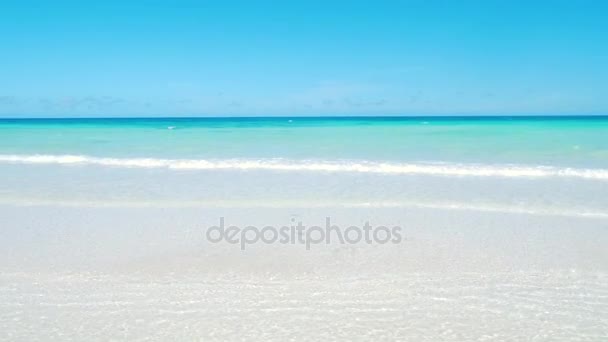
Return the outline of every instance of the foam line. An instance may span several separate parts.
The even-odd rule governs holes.
[[[423,163],[396,163],[357,161],[314,161],[310,160],[250,159],[222,159],[218,160],[194,159],[123,158],[109,158],[78,155],[0,155],[0,163],[27,164],[91,165],[111,167],[136,168],[163,168],[175,170],[268,170],[275,171],[371,173],[377,174],[416,175],[488,177],[530,178],[565,177],[601,180],[608,180],[608,169],[561,168],[546,166],[498,165],[444,163],[439,164]]]

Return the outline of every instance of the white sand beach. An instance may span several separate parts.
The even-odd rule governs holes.
[[[2,205],[0,261],[0,339],[16,341],[55,340],[228,340],[316,340],[320,339],[449,341],[518,340],[553,341],[600,341],[607,338],[608,292],[608,219],[486,212],[466,210],[405,208],[363,209],[336,208],[300,209],[110,208]],[[403,225],[404,242],[394,245],[315,245],[308,251],[301,245],[253,244],[243,251],[228,243],[212,244],[205,240],[205,230],[224,215],[230,224],[282,224],[294,217],[310,223],[322,223],[328,214],[337,225],[360,224],[364,219]]]

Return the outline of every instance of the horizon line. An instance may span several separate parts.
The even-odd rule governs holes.
[[[489,114],[485,115],[473,114],[453,114],[449,115],[294,115],[257,115],[235,116],[85,116],[81,117],[77,116],[56,117],[50,116],[14,117],[0,117],[0,121],[31,120],[130,120],[134,119],[155,120],[192,119],[213,119],[211,120],[220,119],[432,119],[466,119],[495,118],[500,119],[517,118],[521,119],[546,118],[608,118],[608,114]]]

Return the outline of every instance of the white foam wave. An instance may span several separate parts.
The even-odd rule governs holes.
[[[262,170],[287,171],[342,172],[415,175],[492,177],[527,178],[566,177],[600,180],[608,180],[608,169],[597,169],[563,168],[544,166],[499,165],[467,164],[455,164],[393,163],[357,161],[321,161],[264,159],[260,160],[238,159],[209,160],[199,159],[168,159],[146,158],[109,158],[78,155],[0,155],[0,163],[33,164],[92,165],[132,168],[164,168],[176,170]]]

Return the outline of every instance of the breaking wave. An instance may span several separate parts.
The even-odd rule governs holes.
[[[79,155],[0,155],[0,163],[27,164],[93,165],[112,167],[135,168],[164,168],[174,170],[260,170],[314,172],[335,172],[410,175],[456,176],[528,178],[566,177],[601,180],[608,180],[608,169],[563,168],[547,166],[496,165],[444,163],[410,163],[355,161],[328,161],[306,160],[264,159],[169,159],[147,158],[110,158]]]

